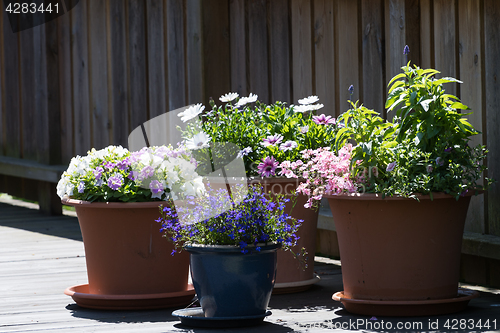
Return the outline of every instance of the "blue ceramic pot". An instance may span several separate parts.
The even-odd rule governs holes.
[[[260,251],[254,250],[247,254],[243,254],[238,246],[212,245],[190,245],[184,247],[190,254],[191,273],[194,287],[204,313],[206,317],[240,317],[265,314],[271,295],[275,281],[277,257],[277,250],[282,244],[273,244],[260,247]]]

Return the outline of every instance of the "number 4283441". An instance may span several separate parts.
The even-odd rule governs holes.
[[[42,3],[39,5],[36,3],[21,3],[18,2],[14,3],[9,3],[5,10],[9,13],[16,14],[24,14],[31,13],[31,14],[48,12],[51,13],[54,11],[55,13],[59,13],[59,5],[57,2],[54,4],[50,3],[46,4]]]

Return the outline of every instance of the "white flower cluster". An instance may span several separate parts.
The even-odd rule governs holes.
[[[197,174],[195,161],[191,160],[185,151],[181,149],[176,151],[172,150],[165,150],[165,147],[153,147],[149,148],[144,148],[137,152],[132,153],[132,171],[135,179],[139,186],[150,189],[152,193],[152,198],[160,198],[165,194],[165,200],[171,199],[175,200],[189,196],[197,197],[201,195],[205,192],[205,188],[202,177]],[[170,194],[165,190],[170,189]]]
[[[91,149],[86,156],[77,156],[72,159],[67,170],[63,174],[57,185],[57,195],[62,198],[66,196],[86,200],[86,190],[101,193],[130,193],[129,187],[131,184],[151,191],[151,198],[163,199],[165,200],[183,198],[187,196],[198,196],[204,193],[205,188],[201,177],[196,172],[196,161],[181,147],[175,149],[165,146],[146,148],[131,153],[127,149],[120,146],[109,146],[101,150]],[[129,197],[127,201],[135,201]]]
[[[316,111],[324,107],[324,105],[322,104],[312,104],[318,102],[319,100],[318,96],[313,95],[302,99],[299,99],[298,101],[300,105],[294,106],[293,109],[295,112],[299,112],[303,113],[309,111]]]

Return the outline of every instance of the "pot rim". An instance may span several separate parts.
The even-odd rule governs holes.
[[[224,253],[241,253],[241,248],[236,245],[215,245],[193,244],[186,244],[182,247],[189,252],[208,252],[213,253],[211,252]],[[281,248],[282,244],[280,243],[259,243],[256,245],[258,246],[250,245],[245,249],[254,250],[257,246],[262,247],[260,251],[252,251],[252,253],[257,253],[270,251]]]
[[[349,200],[416,200],[413,198],[408,198],[400,196],[387,196],[383,198],[381,193],[344,193],[335,195],[328,194],[324,194],[323,197],[328,199]],[[456,198],[449,194],[442,192],[433,192],[432,196],[432,200],[439,199],[445,199]],[[477,190],[469,190],[466,194],[460,197],[471,197],[469,196],[484,194],[486,190],[475,189]],[[416,198],[420,200],[431,200],[431,195],[415,194]]]
[[[72,199],[66,196],[61,199],[62,204],[71,206],[80,207],[106,208],[119,208],[123,209],[127,208],[131,208],[135,209],[140,208],[149,208],[158,207],[161,205],[168,205],[168,201],[161,201],[139,202],[91,202],[83,200]]]

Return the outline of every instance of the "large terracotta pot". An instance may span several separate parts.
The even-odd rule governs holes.
[[[164,301],[161,305],[157,299],[154,307],[170,306],[168,299],[168,293],[185,292],[184,299],[181,303],[190,301],[189,295],[194,296],[193,286],[188,286],[189,262],[189,255],[184,252],[172,256],[173,244],[163,237],[159,230],[161,225],[154,221],[160,217],[158,206],[166,202],[124,203],[92,203],[84,201],[68,199],[62,199],[63,204],[74,206],[78,217],[84,243],[88,278],[88,288],[81,289],[92,295],[103,295],[102,298],[119,295],[125,298],[129,295],[135,299],[140,295],[145,295],[149,298],[156,298],[151,295],[160,295]],[[147,308],[148,304],[143,300],[139,307]]]
[[[307,263],[307,267],[293,256],[290,251],[278,251],[278,257],[276,281],[273,294],[296,292],[306,290],[320,279],[314,273],[314,258],[316,247],[316,236],[318,216],[319,210],[303,208],[308,198],[304,195],[298,195],[297,197],[286,204],[285,212],[296,218],[304,221],[297,234],[300,238],[293,250],[296,253],[300,253],[301,248],[305,248],[308,253]],[[279,194],[285,194],[288,198],[292,199],[292,192],[300,185],[300,180],[284,178],[257,178],[249,181],[249,183],[258,183],[262,184],[266,192],[271,192]]]
[[[469,203],[470,195],[457,199],[445,194],[438,193],[433,195],[433,200],[428,196],[418,196],[419,200],[396,197],[382,197],[376,194],[359,194],[327,196],[329,202],[337,232],[341,259],[344,290],[341,296],[337,295],[335,299],[340,299],[366,301],[367,304],[374,304],[378,301],[404,301],[414,305],[424,301],[433,303],[457,299],[462,236]],[[368,307],[371,315],[376,314],[376,308]],[[399,315],[396,307],[396,313],[382,313],[386,315]],[[355,307],[349,311],[360,313]],[[400,309],[404,308],[404,302],[399,305]],[[402,314],[412,315],[411,311]]]

